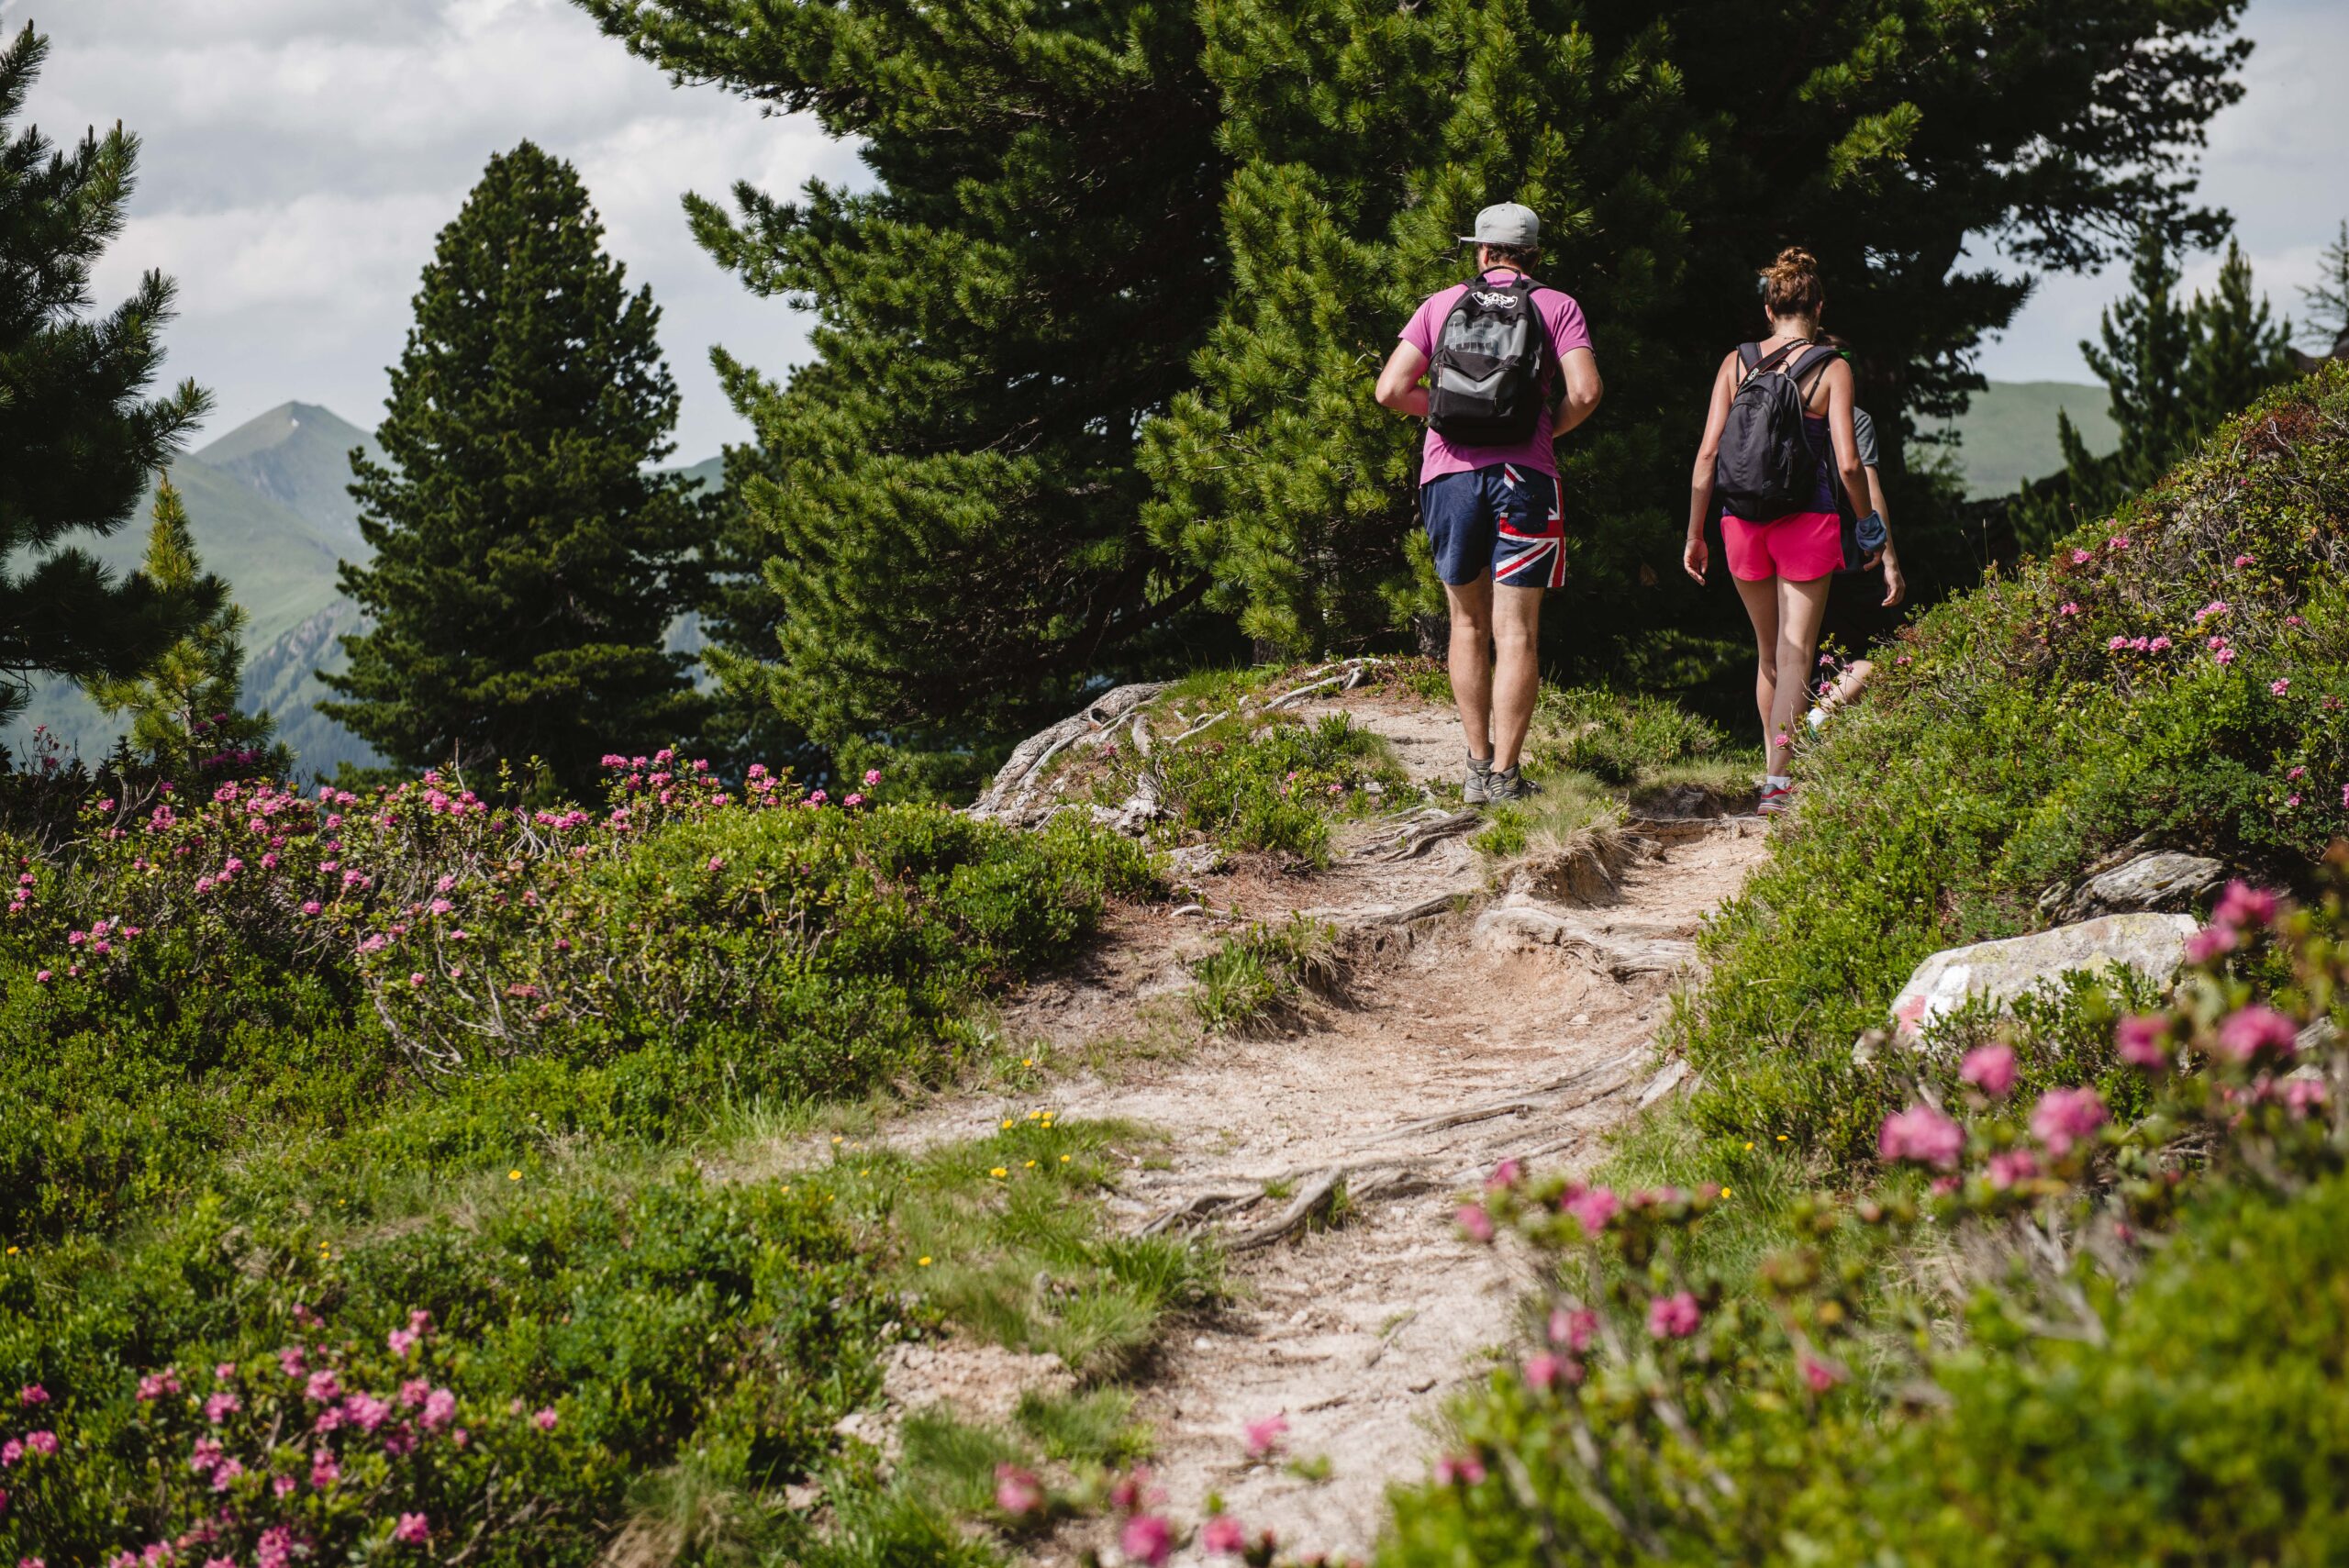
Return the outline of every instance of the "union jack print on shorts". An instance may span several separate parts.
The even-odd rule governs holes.
[[[1510,506],[1499,515],[1494,573],[1496,583],[1517,586],[1564,587],[1565,565],[1563,512],[1557,480],[1550,475],[1528,473],[1512,464],[1502,464],[1504,479],[1510,493]]]

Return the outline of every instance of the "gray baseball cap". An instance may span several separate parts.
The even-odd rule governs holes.
[[[1539,245],[1540,219],[1531,208],[1516,203],[1502,203],[1481,209],[1475,220],[1473,234],[1459,237],[1463,241],[1486,245],[1530,247]]]

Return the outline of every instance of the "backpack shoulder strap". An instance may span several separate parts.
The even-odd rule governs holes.
[[[1840,351],[1827,345],[1814,344],[1805,349],[1787,369],[1787,373],[1808,396],[1816,385],[1816,379],[1811,379],[1809,385],[1802,385],[1807,378],[1812,378],[1814,371],[1822,377],[1826,368],[1841,357]]]
[[[1738,352],[1743,371],[1739,383],[1741,387],[1764,372],[1779,369],[1797,345],[1790,344],[1775,351],[1765,358],[1762,356],[1759,343],[1741,343]]]

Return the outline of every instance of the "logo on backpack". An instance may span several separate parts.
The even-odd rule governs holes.
[[[1811,509],[1816,500],[1819,461],[1805,432],[1806,381],[1838,355],[1824,346],[1790,344],[1764,360],[1756,344],[1745,344],[1738,350],[1744,373],[1732,398],[1717,456],[1715,488],[1726,513],[1749,521],[1765,521]]]
[[[1514,445],[1531,439],[1536,427],[1551,350],[1547,330],[1533,302],[1534,280],[1520,274],[1505,287],[1490,287],[1481,276],[1471,282],[1447,314],[1437,338],[1430,369],[1429,424],[1449,441],[1470,446]]]

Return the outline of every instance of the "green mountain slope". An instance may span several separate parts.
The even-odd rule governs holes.
[[[2064,466],[2057,436],[2057,414],[2067,412],[2093,453],[2103,454],[2118,447],[2118,432],[2108,412],[2108,394],[2102,386],[2055,382],[1991,383],[1986,391],[1976,394],[1966,415],[1946,427],[1961,439],[1955,455],[1970,499],[2013,493],[2026,481],[2048,476]]]

